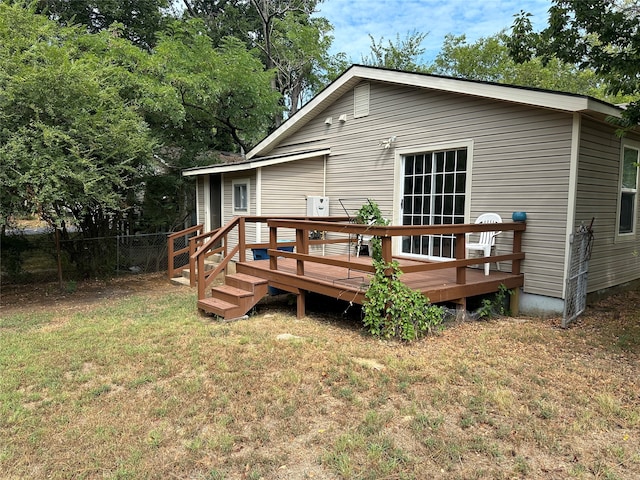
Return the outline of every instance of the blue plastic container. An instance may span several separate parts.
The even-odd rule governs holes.
[[[525,222],[527,217],[526,212],[519,211],[521,212],[513,212],[512,215],[512,220],[516,222]]]
[[[254,260],[268,260],[269,256],[266,248],[256,248],[252,250]],[[268,291],[271,296],[288,293],[286,291],[272,287],[268,287]],[[276,248],[281,251],[294,252],[294,247],[292,246],[283,246]],[[281,240],[282,243],[287,243],[292,242],[289,240]]]

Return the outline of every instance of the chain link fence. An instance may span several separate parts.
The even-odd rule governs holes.
[[[93,276],[104,276],[167,271],[167,233],[124,235],[110,237],[84,238],[76,234],[71,234],[71,238],[60,241],[60,257],[56,246],[55,233],[51,231],[28,234],[18,231],[3,236],[0,251],[0,278],[2,284],[57,281],[58,277],[58,261],[64,280],[75,280]]]

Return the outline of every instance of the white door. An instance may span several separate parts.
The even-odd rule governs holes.
[[[402,188],[401,205],[403,225],[427,225],[460,224],[465,222],[465,211],[468,159],[468,149],[464,148],[447,149],[403,155],[402,160]],[[435,260],[455,257],[455,237],[450,235],[403,236],[401,250],[403,254],[430,258]]]

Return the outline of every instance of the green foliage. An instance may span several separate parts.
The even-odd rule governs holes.
[[[503,31],[493,36],[478,39],[475,43],[468,43],[465,35],[446,35],[441,51],[435,59],[429,70],[432,73],[469,79],[548,89],[588,95],[614,102],[621,99],[609,97],[601,80],[592,69],[580,70],[575,64],[561,62],[557,57],[545,63],[537,57],[520,63],[511,58],[508,46],[510,39]]]
[[[421,46],[428,33],[421,33],[414,31],[408,33],[403,41],[398,34],[394,43],[389,39],[385,45],[383,36],[377,43],[373,36],[369,35],[371,41],[370,50],[370,54],[361,58],[364,65],[409,71],[425,71],[425,66],[419,63],[419,59],[425,51],[425,48]]]
[[[355,218],[355,223],[373,226],[384,226],[390,223],[387,219],[384,218],[378,204],[370,199],[368,199],[361,207],[358,211]],[[374,236],[371,241],[372,249],[373,250],[371,254],[375,260],[382,261],[382,253],[381,238]]]
[[[166,144],[174,145],[193,162],[193,157],[203,157],[211,149],[231,151],[247,150],[266,134],[273,116],[280,112],[279,101],[281,96],[270,87],[275,72],[265,70],[254,52],[249,51],[241,41],[232,37],[222,38],[220,46],[216,48],[204,31],[204,26],[201,20],[191,20],[187,22],[175,22],[160,38],[152,57],[154,78],[162,84],[172,86],[171,94],[177,105],[178,118],[167,118],[166,111],[147,117],[153,127]],[[171,122],[172,129],[166,129],[167,121]]]
[[[640,51],[638,47],[640,40],[640,19],[637,2],[617,2],[613,0],[554,0],[549,11],[548,26],[540,32],[533,31],[529,13],[521,12],[513,23],[511,37],[508,44],[511,56],[518,62],[523,62],[537,56],[545,64],[556,58],[563,62],[574,64],[582,70],[592,70],[605,82],[607,94],[628,96],[629,104],[623,113],[621,119],[611,119],[623,129],[635,127],[640,120]]]
[[[479,318],[484,319],[488,319],[497,316],[507,316],[511,313],[507,305],[507,298],[513,294],[513,290],[509,290],[503,283],[499,287],[499,291],[491,298],[486,298],[482,300],[482,304],[478,312]]]
[[[330,34],[332,26],[324,17],[310,17],[304,13],[288,11],[283,18],[274,20],[274,29],[271,38],[272,44],[271,53],[275,59],[276,77],[278,89],[282,94],[288,107],[288,114],[292,115],[312,96],[327,84],[327,72],[330,67],[331,59],[327,52],[331,46],[333,39]]]
[[[126,68],[100,55],[106,44],[122,44],[128,41],[112,37],[108,34],[90,35],[77,28],[63,28],[20,7],[0,4],[0,107],[0,160],[3,166],[1,177],[3,188],[0,202],[2,218],[19,213],[36,213],[51,224],[60,226],[69,213],[88,229],[99,230],[98,218],[115,218],[127,211],[139,187],[139,176],[148,171],[154,147],[154,141],[134,99],[122,98],[119,80],[126,77]]]
[[[16,278],[22,275],[23,271],[23,253],[29,250],[31,246],[27,239],[22,235],[10,235],[0,234],[0,257],[2,268],[9,278]]]
[[[215,2],[207,2],[199,0],[182,0],[186,8],[185,17],[193,17],[202,19],[209,37],[213,40],[214,45],[220,45],[223,38],[232,36],[243,42],[247,48],[256,50],[265,70],[276,72],[271,88],[280,93],[283,105],[288,111],[285,116],[293,115],[303,103],[334,79],[348,66],[343,54],[333,55],[328,54],[333,38],[330,34],[332,27],[327,19],[314,14],[318,0],[262,0],[258,1],[230,0]],[[272,126],[276,126],[283,120],[283,111],[277,111],[273,116]]]
[[[168,8],[171,2],[167,0],[147,0],[125,1],[101,0],[39,0],[33,2],[36,12],[47,16],[65,26],[82,24],[86,26],[89,32],[96,33],[108,29],[112,24],[117,22],[123,24],[123,35],[129,40],[144,48],[150,48],[154,45],[156,32],[162,28],[165,18],[161,10]]]
[[[369,199],[361,206],[356,215],[355,222],[359,224],[380,225],[387,225],[390,223],[383,216],[381,211],[378,205],[374,200]]]
[[[217,48],[205,33],[201,21],[177,22],[160,35],[153,51],[148,53],[124,37],[125,25],[115,24],[94,34],[87,33],[86,28],[62,26],[19,5],[0,3],[0,157],[3,167],[0,171],[0,224],[7,225],[13,215],[34,214],[55,226],[64,228],[73,222],[85,237],[115,236],[122,222],[137,210],[146,187],[149,198],[145,207],[150,216],[140,224],[151,230],[180,223],[187,213],[189,184],[179,175],[182,168],[219,162],[216,151],[238,151],[249,148],[267,133],[274,113],[279,112],[280,95],[271,89],[274,72],[265,70],[257,55],[236,39],[226,37]],[[169,192],[174,209],[155,198],[148,188],[161,183],[153,180],[158,174],[173,186]],[[80,254],[66,242],[76,263]],[[101,252],[84,252],[97,259],[102,258]]]
[[[374,260],[374,266],[376,270],[366,294],[366,299],[363,305],[364,316],[363,321],[369,332],[375,336],[386,338],[394,338],[406,341],[411,341],[431,332],[443,322],[443,308],[430,304],[428,299],[418,291],[412,290],[400,280],[401,271],[396,261],[387,264],[382,261]]]
[[[380,237],[373,237],[371,242],[373,251],[372,255],[375,273],[370,282],[363,307],[364,316],[363,321],[369,332],[375,336],[386,338],[394,338],[406,341],[412,341],[430,332],[443,322],[443,309],[430,304],[428,299],[418,291],[414,291],[400,280],[401,272],[398,262],[386,263],[382,256],[381,241]],[[355,222],[361,224],[383,226],[390,222],[384,218],[378,204],[374,201],[368,199],[357,212]]]

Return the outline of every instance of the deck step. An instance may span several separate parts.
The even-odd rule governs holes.
[[[226,276],[225,282],[227,285],[235,287],[252,292],[256,292],[256,287],[262,285],[267,285],[268,282],[265,279],[246,274],[240,273],[234,273]]]
[[[225,318],[231,318],[238,317],[245,314],[247,312],[235,313],[240,311],[240,307],[236,304],[230,303],[217,298],[211,297],[198,300],[198,308],[207,312],[215,314]]]
[[[215,314],[226,319],[231,319],[241,317],[251,310],[268,292],[268,282],[264,279],[250,275],[239,273],[227,275],[225,278],[225,285],[213,287],[211,290],[212,297],[198,300],[198,308],[206,312]]]
[[[170,279],[171,283],[177,285],[191,286],[190,285],[190,280],[188,277],[186,278],[182,276],[178,277],[174,277]]]
[[[211,290],[212,297],[231,303],[239,304],[241,303],[237,300],[254,296],[253,289],[250,291],[230,285],[226,284],[219,286],[213,287]]]
[[[219,264],[219,262],[210,260],[211,259],[206,259],[204,263],[205,272],[206,271],[207,271],[215,269]],[[190,274],[190,268],[186,265],[182,270],[182,275],[187,277],[188,278]]]

